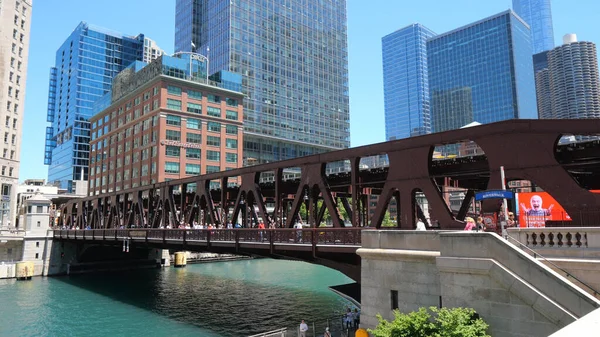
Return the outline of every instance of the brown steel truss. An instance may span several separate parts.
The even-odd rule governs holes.
[[[592,135],[600,132],[600,119],[588,120],[514,120],[343,150],[278,162],[192,177],[74,200],[62,205],[59,225],[68,227],[93,228],[141,227],[154,228],[199,223],[225,226],[228,221],[237,222],[241,215],[241,225],[246,228],[259,221],[279,227],[291,227],[299,218],[299,211],[302,205],[306,206],[308,217],[303,220],[313,227],[320,223],[327,211],[335,228],[346,225],[380,227],[391,198],[397,201],[398,228],[413,229],[422,211],[415,201],[415,191],[424,193],[430,206],[429,212],[439,223],[442,228],[461,228],[466,209],[475,189],[500,189],[500,166],[504,166],[507,180],[527,179],[551,194],[573,218],[572,225],[597,225],[584,220],[586,214],[600,210],[600,194],[593,194],[579,184],[571,171],[567,171],[556,157],[558,141],[563,134]],[[475,142],[486,152],[484,156],[475,157],[449,175],[456,185],[470,189],[458,215],[452,215],[440,191],[442,168],[433,169],[432,155],[436,145],[465,143],[469,141]],[[360,168],[361,159],[384,154],[389,158],[389,168]],[[332,176],[326,173],[327,163],[347,163],[350,169]],[[366,211],[368,202],[376,204],[372,216]],[[583,174],[600,176],[596,169]],[[451,168],[454,160],[447,161],[442,163]],[[265,173],[270,173],[270,179],[262,181]],[[235,177],[236,185],[228,184]],[[346,211],[345,218],[340,213],[341,209]]]

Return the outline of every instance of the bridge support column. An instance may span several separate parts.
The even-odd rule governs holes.
[[[156,262],[158,266],[159,263],[161,267],[169,267],[170,265],[170,257],[169,250],[167,249],[150,249],[148,257],[150,259],[154,259]]]
[[[69,273],[70,264],[77,262],[77,253],[78,249],[77,244],[68,242],[60,242],[54,241],[51,247],[49,257],[47,257],[48,261],[48,266],[46,270],[47,275],[49,276],[67,274]]]

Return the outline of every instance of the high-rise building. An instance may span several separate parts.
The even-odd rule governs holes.
[[[509,10],[446,33],[432,37],[427,41],[428,77],[432,111],[433,131],[438,132],[454,129],[461,124],[476,121],[483,124],[516,118],[534,119],[538,117],[535,98],[535,89],[529,29],[527,24],[512,11]]]
[[[513,0],[513,9],[529,26],[531,30],[531,40],[533,55],[554,48],[554,37],[552,16],[551,7],[551,0]]]
[[[244,156],[246,165],[280,160],[349,147],[349,110],[346,1],[269,0],[248,2],[225,0],[176,0],[175,51],[195,51],[208,55],[211,73],[222,70],[243,74],[244,109]]]
[[[165,54],[164,50],[163,50],[158,46],[156,42],[150,39],[145,37],[144,40],[144,46],[143,57],[142,61],[146,63],[150,63],[151,61],[156,59],[160,56]]]
[[[567,34],[563,39],[563,45],[555,48],[548,52],[548,68],[536,74],[536,84],[538,88],[538,103],[541,118],[571,119],[580,118],[600,118],[600,82],[596,47],[594,43],[582,41],[578,42],[575,34]]]
[[[50,72],[47,121],[52,125],[46,128],[45,153],[44,163],[49,166],[49,182],[76,193],[85,194],[88,176],[90,129],[89,119],[92,115],[94,102],[110,90],[113,77],[132,63],[159,54],[159,49],[141,34],[134,36],[128,36],[81,22],[57,51],[55,65]]]
[[[32,0],[20,0],[16,1],[0,1],[0,120],[3,126],[1,135],[3,136],[4,142],[0,151],[0,176],[1,180],[0,187],[0,227],[14,226],[16,217],[17,190],[19,171],[22,129],[26,86],[32,6]]]
[[[436,34],[432,31],[420,24],[413,24],[396,31],[382,38],[383,75],[384,79],[385,117],[386,139],[391,140],[431,133],[429,89],[427,75],[427,61],[426,40]]]
[[[117,75],[114,80],[109,105],[90,118],[92,137],[91,143],[89,195],[112,192],[190,176],[227,170],[240,167],[242,163],[242,147],[243,93],[230,89],[231,82],[237,83],[237,90],[241,89],[241,75],[222,72],[220,78],[229,78],[228,83],[220,82],[206,83],[205,60],[197,58],[195,54],[182,54],[177,57],[163,56],[147,65],[134,64]]]

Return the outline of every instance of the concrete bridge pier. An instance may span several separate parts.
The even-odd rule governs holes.
[[[159,263],[161,267],[169,267],[170,265],[170,254],[168,249],[150,249],[149,251],[148,258],[151,259],[155,260],[158,265]]]
[[[48,261],[48,265],[47,274],[48,276],[69,274],[70,265],[77,262],[78,251],[79,251],[83,248],[77,246],[84,246],[78,243],[66,242],[54,242],[51,247],[49,256],[47,257]]]

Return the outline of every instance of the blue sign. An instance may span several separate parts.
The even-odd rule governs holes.
[[[478,201],[488,199],[512,199],[514,198],[514,194],[512,191],[508,190],[487,190],[489,191],[484,191],[476,193],[475,196],[475,200]]]

